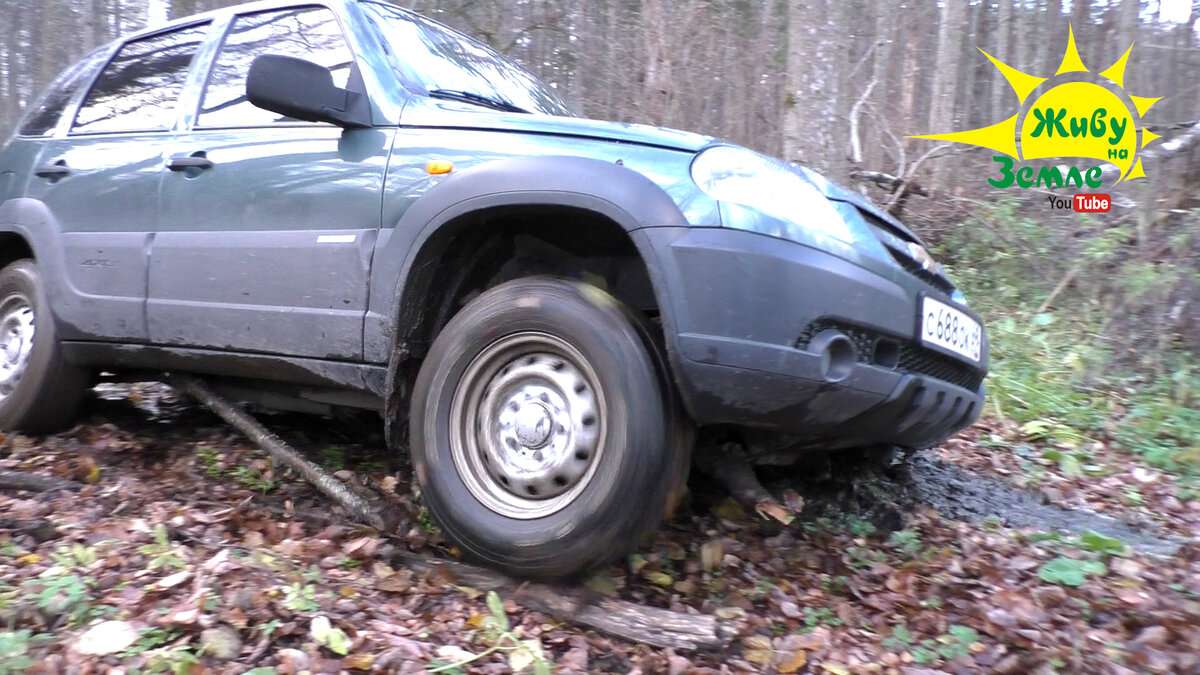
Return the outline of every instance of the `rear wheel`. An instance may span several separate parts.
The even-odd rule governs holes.
[[[411,416],[413,456],[427,507],[449,537],[472,557],[517,575],[531,577],[572,577],[625,554],[659,524],[681,489],[687,447],[675,439],[674,409],[649,344],[622,304],[596,287],[550,278],[533,278],[509,282],[485,292],[455,316],[436,339],[421,369],[413,394]]]
[[[0,429],[15,429],[34,432],[54,431],[67,425],[74,419],[87,385],[86,374],[63,360],[56,333],[36,264],[30,260],[18,260],[0,270]]]

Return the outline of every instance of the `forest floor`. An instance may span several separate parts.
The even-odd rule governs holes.
[[[740,622],[741,632],[723,652],[697,652],[652,648],[585,631],[502,598],[498,601],[442,571],[415,574],[398,560],[403,549],[451,558],[455,553],[415,504],[407,465],[382,453],[377,421],[368,416],[340,422],[290,415],[263,415],[266,425],[340,478],[390,490],[405,520],[397,535],[384,537],[349,523],[304,481],[276,470],[261,450],[205,410],[178,400],[161,384],[108,388],[93,403],[86,424],[44,439],[11,435],[0,440],[0,469],[63,478],[85,484],[79,491],[0,491],[0,672],[272,673],[323,672],[640,672],[915,673],[938,672],[1053,673],[1200,672],[1200,498],[1173,479],[1097,442],[1081,467],[1000,422],[988,421],[907,462],[850,477],[767,469],[760,474],[771,489],[795,489],[807,506],[789,526],[750,514],[694,474],[690,498],[638,553],[589,579],[588,592],[688,613],[701,612]]]

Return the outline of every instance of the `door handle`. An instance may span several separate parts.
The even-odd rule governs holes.
[[[167,167],[170,171],[185,171],[190,169],[203,170],[211,168],[215,165],[213,161],[207,158],[205,151],[199,151],[188,156],[173,157],[168,160]]]
[[[70,174],[71,170],[66,164],[65,160],[60,159],[53,163],[47,163],[36,165],[34,173],[39,177],[51,179],[51,181],[55,181],[64,177]]]

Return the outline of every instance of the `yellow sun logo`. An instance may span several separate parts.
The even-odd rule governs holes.
[[[1018,113],[1001,122],[974,130],[911,137],[964,143],[995,150],[1021,161],[1036,159],[1069,157],[1094,159],[1114,164],[1120,171],[1119,181],[1145,177],[1138,151],[1160,137],[1142,127],[1142,117],[1160,98],[1148,98],[1129,95],[1124,89],[1125,69],[1134,44],[1110,67],[1098,74],[1116,86],[1090,81],[1079,81],[1079,73],[1090,74],[1078,53],[1072,27],[1070,27],[1068,44],[1060,66],[1052,77],[1041,78],[1017,70],[979,49],[996,67],[1016,93],[1021,105]],[[1032,93],[1048,82],[1052,85],[1032,101],[1027,101]]]

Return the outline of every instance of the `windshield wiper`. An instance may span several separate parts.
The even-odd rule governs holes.
[[[442,99],[459,101],[508,112],[528,113],[528,111],[507,101],[461,90],[439,89],[434,89],[427,92],[430,97]]]

